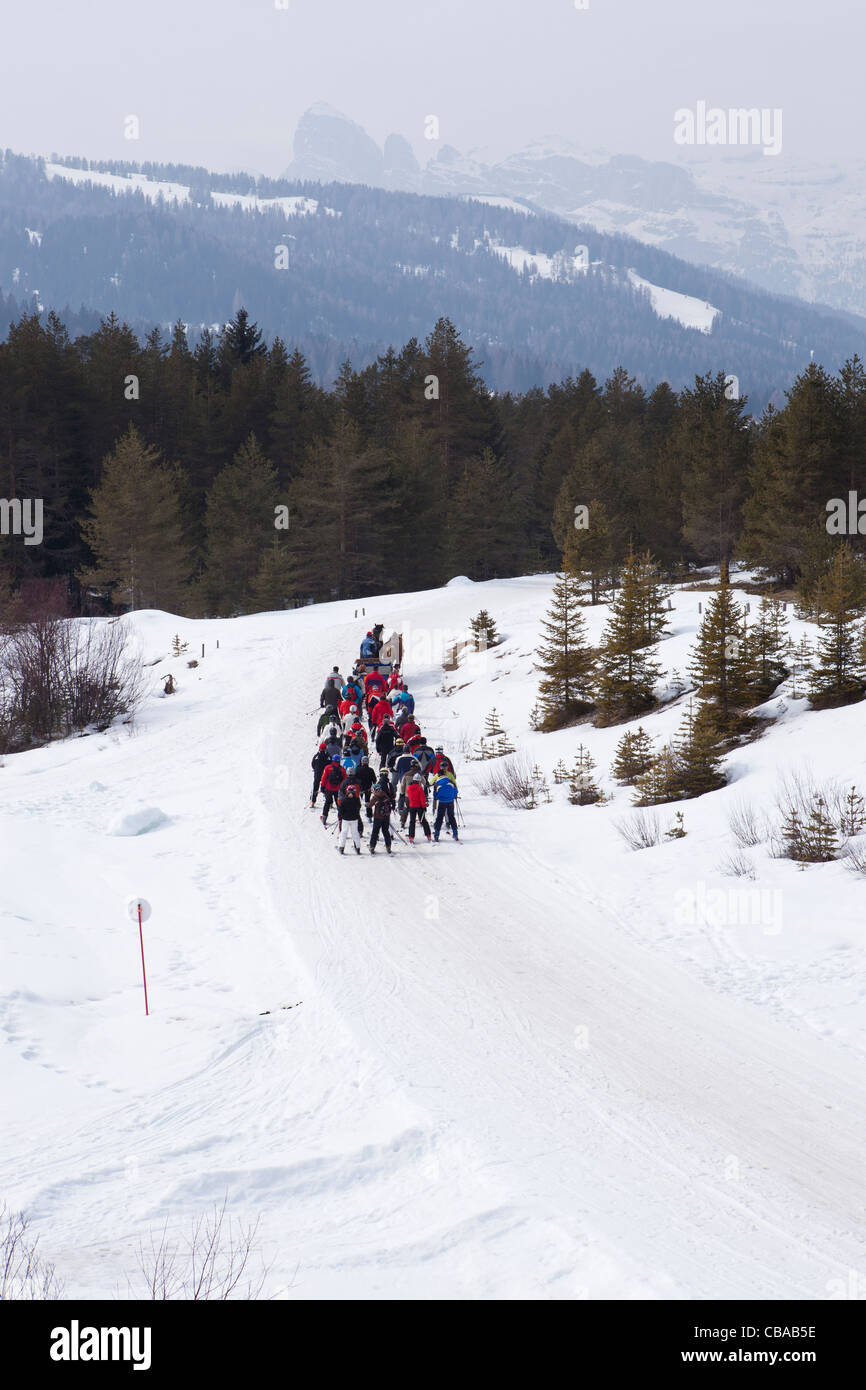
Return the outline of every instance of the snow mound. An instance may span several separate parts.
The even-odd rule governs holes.
[[[464,575],[460,575],[451,579],[445,586],[447,588],[470,585],[474,583],[471,579]]]
[[[169,818],[161,809],[154,807],[146,807],[124,813],[114,819],[108,829],[108,834],[114,836],[135,836],[145,834],[168,822]]]

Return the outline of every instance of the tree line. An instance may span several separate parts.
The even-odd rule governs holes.
[[[700,566],[740,559],[762,568],[779,587],[796,585],[805,603],[820,584],[840,539],[828,531],[828,503],[866,488],[866,371],[856,356],[834,375],[816,362],[797,377],[782,407],[751,417],[747,399],[733,399],[723,371],[704,374],[679,393],[663,383],[649,392],[621,366],[602,384],[587,370],[548,388],[496,395],[485,385],[477,357],[449,318],[359,370],[346,360],[331,391],[316,385],[304,355],[278,338],[269,346],[243,308],[222,329],[191,346],[182,322],[166,337],[156,328],[142,341],[112,314],[73,341],[58,315],[22,314],[0,346],[0,499],[43,498],[43,543],[28,545],[5,524],[0,539],[0,587],[22,599],[51,585],[66,596],[69,611],[115,611],[148,605],[192,614],[223,615],[347,596],[437,586],[460,572],[475,580],[568,568],[595,602],[612,590],[631,550],[648,553],[669,579]],[[858,555],[864,544],[855,520],[844,544]]]

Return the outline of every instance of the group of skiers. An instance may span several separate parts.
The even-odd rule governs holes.
[[[444,822],[455,841],[459,838],[455,812],[458,793],[453,763],[441,746],[430,747],[415,718],[415,702],[396,665],[386,677],[378,669],[382,624],[367,632],[351,675],[346,680],[336,666],[327,677],[320,698],[321,713],[317,726],[318,745],[311,764],[314,777],[309,806],[315,807],[320,790],[325,798],[321,820],[326,826],[332,806],[336,808],[338,823],[337,847],[342,855],[350,836],[357,855],[361,853],[364,811],[371,824],[369,851],[374,854],[381,834],[387,854],[392,852],[391,818],[396,812],[403,830],[408,823],[408,843],[413,844],[419,826],[427,841],[438,841]],[[426,816],[430,799],[437,810],[432,831]],[[370,764],[372,746],[380,762],[377,773]]]

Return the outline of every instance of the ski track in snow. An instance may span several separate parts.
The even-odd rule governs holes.
[[[315,703],[324,673],[355,652],[364,625],[348,602],[228,622],[195,623],[161,614],[135,615],[146,650],[165,654],[175,631],[210,645],[198,672],[166,657],[154,673],[176,672],[178,695],[148,702],[137,726],[7,760],[2,777],[4,1095],[11,1100],[0,1164],[0,1196],[27,1209],[73,1295],[124,1296],[140,1239],[227,1199],[232,1216],[260,1224],[271,1292],[296,1297],[642,1298],[825,1297],[828,1280],[864,1268],[863,1062],[853,1019],[865,996],[842,925],[830,950],[792,933],[764,959],[748,932],[671,925],[664,884],[709,872],[730,790],[687,805],[688,840],[631,856],[616,844],[603,810],[556,805],[515,813],[476,793],[474,764],[457,763],[467,830],[463,845],[396,847],[396,857],[340,856],[307,805]],[[445,679],[467,689],[438,695],[439,669],[407,669],[425,733],[448,744],[465,724],[476,738],[489,698],[548,768],[583,739],[604,765],[620,731],[574,730],[539,741],[523,732],[535,689],[530,654],[551,581],[538,577],[364,602],[397,625],[459,628],[483,604],[510,638],[483,676],[470,663]],[[132,891],[153,902],[145,932],[151,1017],[143,1018],[137,935],[122,909]],[[834,1007],[802,993],[804,974],[825,990],[844,989],[852,1022],[831,1030]],[[678,667],[695,627],[695,595],[681,594],[672,649]],[[740,758],[754,775],[791,730],[784,722]],[[112,826],[145,807],[167,817],[143,834],[111,837]],[[858,709],[805,717],[816,732],[864,717]],[[800,896],[828,879],[786,878]],[[831,865],[840,894],[864,891]]]

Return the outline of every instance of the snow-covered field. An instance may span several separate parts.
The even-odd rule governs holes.
[[[527,720],[538,688],[532,660],[553,579],[538,576],[380,599],[338,603],[235,620],[195,622],[151,611],[129,618],[155,678],[173,672],[180,690],[164,698],[160,680],[134,724],[12,758],[0,769],[3,1091],[0,1197],[28,1211],[71,1296],[126,1296],[140,1238],[227,1201],[231,1216],[258,1228],[272,1293],[297,1298],[827,1298],[866,1271],[863,1180],[866,1014],[862,943],[866,883],[838,863],[801,870],[754,847],[754,880],[726,877],[718,867],[734,846],[727,819],[742,800],[771,814],[779,775],[808,762],[816,775],[866,787],[866,706],[816,714],[781,691],[770,733],[729,757],[730,786],[683,807],[687,837],[633,853],[613,825],[631,810],[631,793],[606,779],[611,805],[571,807],[561,786],[535,811],[513,811],[477,792],[490,766],[456,755],[466,841],[343,859],[307,804],[317,695],[334,661],[346,671],[370,622],[403,629],[421,729],[453,751],[475,742],[492,704],[515,743],[548,772],[584,742],[605,774],[622,729],[530,733]],[[443,647],[483,605],[496,620],[505,642],[443,674]],[[680,592],[661,661],[685,675],[703,593]],[[151,1017],[144,1017],[137,929],[125,915],[128,895],[141,894],[154,908],[145,932]],[[654,738],[671,735],[682,715],[684,700],[643,721]],[[585,610],[592,638],[605,621],[603,607]],[[168,656],[175,632],[191,647],[185,657]]]

